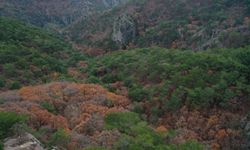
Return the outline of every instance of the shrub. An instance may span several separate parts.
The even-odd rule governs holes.
[[[121,132],[124,133],[117,142],[114,147],[114,149],[119,150],[123,149],[126,150],[143,150],[147,149],[154,150],[180,150],[178,149],[185,150],[202,150],[203,146],[195,141],[191,141],[178,145],[170,145],[166,143],[164,139],[167,135],[170,139],[173,135],[175,133],[160,134],[156,132],[151,128],[148,126],[146,122],[141,121],[138,115],[134,113],[130,112],[120,112],[118,113],[112,113],[107,116],[106,116],[105,120],[106,126],[109,129],[117,129]]]
[[[0,140],[0,150],[4,150],[4,145]]]
[[[161,113],[161,109],[159,107],[155,106],[153,106],[152,108],[151,106],[150,115],[151,115],[150,119],[151,117],[150,121],[152,122],[156,122],[158,119],[158,117],[162,115]]]
[[[163,138],[151,128],[149,127],[148,126],[146,122],[143,122],[141,121],[137,123],[132,125],[129,127],[127,127],[127,130],[130,131],[126,133],[128,134],[124,134],[115,145],[115,148],[118,149],[125,149],[132,150],[136,149],[140,150],[149,149],[156,150],[157,148],[155,147],[160,147],[165,145]]]
[[[122,132],[129,132],[129,129],[133,126],[140,122],[141,121],[139,117],[140,116],[135,113],[131,112],[120,112],[116,113],[112,113],[106,116],[105,118],[106,128],[108,129],[112,129],[116,128]]]
[[[83,149],[85,150],[107,150],[107,149],[99,147],[90,147],[88,148]]]
[[[9,135],[11,133],[11,129],[13,125],[17,123],[21,123],[25,121],[26,121],[27,117],[22,115],[19,115],[15,113],[11,112],[0,112],[0,139],[2,139]]]
[[[177,94],[176,93],[172,95],[171,99],[166,101],[165,106],[168,110],[176,111],[177,109],[181,107],[182,103],[181,97]]]
[[[139,103],[136,103],[132,105],[134,106],[133,111],[139,114],[145,113],[144,112],[143,106]]]
[[[43,108],[49,111],[50,113],[57,114],[57,112],[53,104],[52,104],[48,102],[45,101],[40,104],[42,108]]]
[[[133,87],[133,86],[135,82],[133,78],[131,77],[127,77],[129,78],[124,79],[124,85],[129,88]]]
[[[236,58],[246,67],[243,71],[245,72],[248,77],[250,77],[249,73],[250,75],[250,51],[240,51],[236,54]]]
[[[110,74],[106,74],[102,79],[103,82],[106,83],[113,83],[120,80],[120,77],[115,75]]]
[[[107,99],[105,100],[103,105],[109,107],[109,108],[114,107],[114,104],[112,100]]]
[[[19,69],[27,69],[29,66],[28,62],[23,58],[22,58],[18,59],[18,60],[15,64],[15,66]]]
[[[48,143],[50,147],[53,146],[59,146],[57,147],[61,148],[59,147],[64,148],[66,147],[70,140],[70,136],[68,135],[64,129],[58,129],[49,139]]]
[[[149,149],[156,150],[165,148],[165,150],[167,145],[166,142],[165,144],[162,136],[149,127],[147,125],[145,122],[141,122],[136,125],[131,127],[131,133],[128,135],[123,135],[119,140],[116,145],[115,144],[116,149],[125,149],[132,150],[136,149],[141,150]]]
[[[0,88],[3,87],[5,87],[5,82],[6,84],[5,78],[2,76],[0,76]]]
[[[208,87],[204,89],[198,88],[193,89],[188,91],[187,100],[188,100],[188,104],[191,106],[197,106],[195,107],[204,106],[209,106],[210,103],[211,105],[216,95],[215,96],[215,92],[213,88],[210,88]]]
[[[177,149],[184,150],[203,150],[204,148],[204,146],[196,141],[192,140],[190,141],[188,141],[179,145],[177,145]]]
[[[10,85],[10,89],[13,90],[22,88],[21,87],[21,83],[19,81],[15,81],[11,83],[13,84]]]
[[[95,83],[96,84],[101,82],[98,78],[94,76],[90,76],[87,80],[88,83]]]
[[[222,36],[220,40],[224,43],[226,47],[231,47],[235,48],[240,47],[245,45],[246,40],[242,34],[238,32],[234,31],[227,33],[223,35]]]
[[[14,65],[12,64],[6,64],[3,66],[4,74],[9,77],[13,77],[16,76],[16,70]]]
[[[143,101],[144,99],[148,97],[148,93],[144,88],[140,87],[132,87],[134,88],[130,88],[129,91],[128,95],[129,97],[130,98],[135,101],[140,102],[138,101]]]

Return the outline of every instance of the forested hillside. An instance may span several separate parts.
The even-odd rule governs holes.
[[[35,25],[52,29],[59,29],[66,26],[71,24],[78,20],[86,17],[91,14],[108,10],[114,7],[127,2],[127,0],[1,0],[0,5],[0,16],[5,16],[10,17],[17,18]]]
[[[178,138],[193,138],[200,139],[207,142],[211,145],[218,146],[222,149],[244,149],[249,146],[247,140],[249,138],[246,133],[250,132],[245,127],[245,123],[249,122],[248,114],[250,87],[249,72],[250,74],[249,61],[250,55],[249,47],[237,49],[216,49],[203,52],[182,51],[182,50],[156,48],[140,49],[136,49],[127,51],[115,52],[92,60],[89,66],[89,82],[102,84],[114,92],[127,95],[132,100],[134,107],[134,111],[140,114],[146,120],[156,125],[163,125],[181,132]],[[179,130],[185,130],[186,133]]]
[[[107,51],[130,47],[130,48],[137,47],[160,46],[168,48],[173,48],[201,50],[218,47],[230,47],[234,48],[248,45],[250,42],[249,14],[250,10],[248,0],[184,0],[148,0],[144,1],[137,1],[129,3],[122,7],[117,8],[103,14],[92,15],[87,19],[73,25],[67,30],[72,39],[81,45],[84,45],[88,47],[94,47],[93,51],[97,49],[102,49],[103,51]]]
[[[67,77],[67,67],[72,66],[80,59],[84,60],[76,51],[72,49],[70,45],[66,43],[60,38],[43,30],[16,20],[1,17],[0,20],[0,85],[0,89],[17,89],[24,85],[42,83],[50,81],[54,79],[58,79],[63,76]]]
[[[250,150],[250,27],[250,0],[95,0],[1,0],[0,6],[0,150],[132,150]]]

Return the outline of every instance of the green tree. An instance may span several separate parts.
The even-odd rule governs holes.
[[[12,126],[16,124],[17,123],[21,123],[26,121],[27,119],[27,117],[22,115],[19,115],[13,112],[0,112],[0,139],[2,139],[11,134],[11,130]]]
[[[50,137],[48,142],[49,146],[59,146],[59,148],[62,147],[60,148],[65,148],[69,142],[70,141],[70,137],[66,132],[64,129],[59,129]]]
[[[5,87],[5,82],[6,84],[5,78],[2,76],[0,76],[0,88],[3,87]]]
[[[105,118],[106,128],[108,129],[112,129],[116,128],[123,132],[129,132],[129,129],[133,126],[140,122],[141,121],[139,117],[140,116],[135,113],[131,112],[121,112],[117,113],[112,113],[106,116]]]
[[[19,81],[15,81],[11,83],[10,88],[12,90],[20,89],[21,87],[21,83]]]
[[[0,141],[0,150],[4,150],[4,143],[3,145],[2,141]]]
[[[16,74],[16,69],[14,65],[12,64],[5,64],[3,67],[3,69],[5,76],[10,77],[14,77],[18,74]]]
[[[133,87],[129,89],[129,94],[128,92],[129,98],[130,98],[135,101],[140,102],[138,101],[142,101],[146,98],[148,98],[148,93],[149,95],[148,91],[147,91],[142,87]]]
[[[54,105],[48,102],[45,101],[40,104],[42,108],[43,108],[49,111],[50,113],[57,114],[56,107],[55,109]]]

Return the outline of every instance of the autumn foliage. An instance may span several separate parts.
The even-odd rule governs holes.
[[[52,129],[60,129],[62,128],[69,133],[73,133],[82,134],[93,136],[92,140],[94,139],[103,138],[102,135],[104,134],[108,134],[112,135],[112,133],[103,133],[104,125],[103,120],[106,115],[112,112],[116,112],[127,111],[127,108],[130,103],[126,97],[114,94],[110,92],[106,89],[98,85],[90,84],[81,84],[62,82],[57,82],[43,85],[24,87],[18,91],[10,92],[7,94],[0,94],[0,99],[6,99],[10,103],[4,103],[0,106],[0,110],[7,111],[14,111],[21,114],[26,114],[31,117],[29,117],[29,125],[38,130],[39,129],[44,127]],[[46,103],[48,106],[53,106],[54,111],[52,112],[43,107],[42,103]],[[79,145],[72,143],[68,145]]]

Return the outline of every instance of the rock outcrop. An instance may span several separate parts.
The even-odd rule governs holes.
[[[134,40],[136,36],[136,24],[135,20],[129,15],[125,14],[120,16],[114,21],[113,28],[112,39],[119,44],[124,47]]]
[[[17,136],[6,139],[4,143],[4,150],[45,150],[42,146],[39,140],[38,140],[32,135],[28,133],[24,133],[21,135]]]

